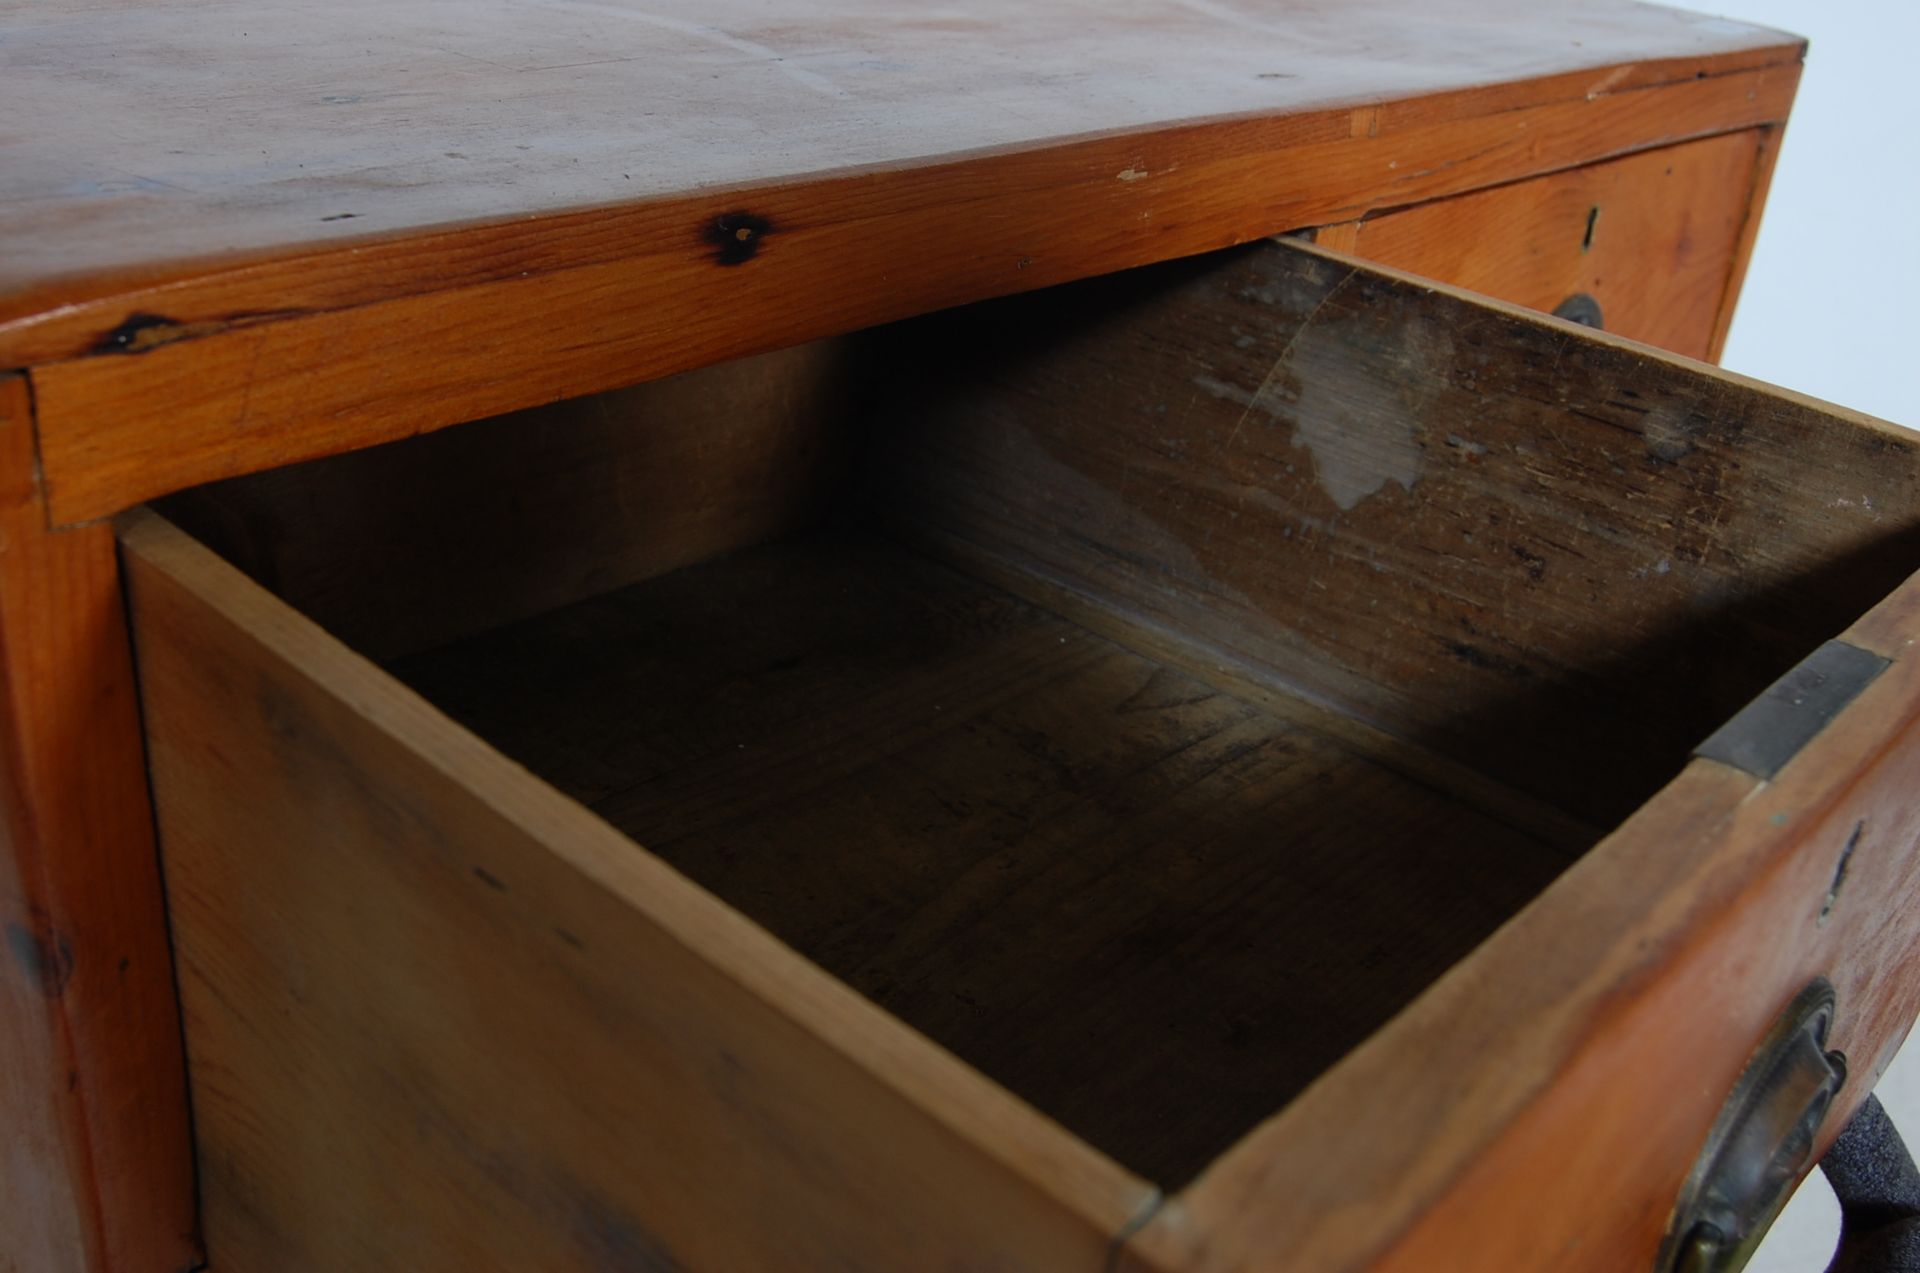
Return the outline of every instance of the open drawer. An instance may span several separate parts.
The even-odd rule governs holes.
[[[1916,970],[1920,585],[1920,449],[1902,432],[1622,341],[1289,243],[1272,242],[1019,297],[185,493],[123,523],[124,554],[184,1008],[208,1245],[215,1269],[1600,1269],[1651,1268],[1683,1181],[1752,1048],[1805,984],[1826,978],[1849,1076],[1820,1135],[1837,1132],[1920,1008]]]

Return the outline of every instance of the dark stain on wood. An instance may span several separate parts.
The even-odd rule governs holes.
[[[1477,669],[1488,671],[1516,680],[1526,680],[1532,676],[1532,669],[1521,663],[1492,654],[1482,648],[1465,642],[1450,641],[1445,643],[1446,651],[1457,660]]]
[[[498,891],[507,892],[507,886],[497,877],[483,867],[476,865],[471,868],[474,876],[489,887]]]
[[[762,242],[773,230],[772,222],[763,217],[746,211],[734,211],[719,215],[704,228],[703,237],[713,249],[716,262],[725,266],[737,266],[752,260],[759,252]]]
[[[1512,548],[1512,553],[1523,565],[1529,578],[1537,583],[1544,578],[1546,562],[1545,558],[1521,545],[1515,544]]]
[[[146,312],[133,312],[120,324],[100,337],[88,350],[93,354],[142,354],[162,346],[218,334],[240,326],[295,317],[306,311],[287,309],[277,310],[238,311],[215,317],[188,321]]]
[[[44,931],[13,920],[5,925],[7,946],[15,962],[46,998],[57,999],[63,994],[73,972],[74,958],[68,937],[56,930]]]
[[[562,1194],[567,1227],[578,1248],[592,1260],[591,1268],[609,1273],[685,1273],[685,1266],[656,1235],[630,1215],[618,1210],[582,1187],[571,1186]]]
[[[101,336],[90,351],[97,354],[137,354],[182,338],[188,330],[186,326],[166,316],[144,312],[134,312],[114,328]]]

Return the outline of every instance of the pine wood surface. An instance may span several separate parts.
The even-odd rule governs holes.
[[[0,375],[0,937],[0,1258],[0,1266],[26,1273],[186,1267],[198,1253],[179,1027],[142,749],[141,724],[110,526],[49,532],[33,466],[30,403],[22,377]]]
[[[803,175],[926,164],[939,157],[1030,148],[1080,136],[1157,130],[1184,121],[1306,114],[1331,105],[1393,103],[1475,90],[1508,106],[1549,95],[1522,83],[1579,74],[1589,92],[1628,89],[1780,61],[1795,40],[1755,26],[1615,0],[1555,11],[1513,0],[1231,3],[1030,6],[994,0],[957,12],[922,13],[868,0],[796,0],[773,10],[732,0],[700,5],[564,0],[477,9],[430,0],[329,5],[179,1],[114,10],[67,3],[8,6],[0,66],[12,115],[34,123],[6,139],[8,190],[0,231],[11,247],[0,273],[7,319],[92,297],[124,280],[179,280],[223,257],[269,259],[481,219],[497,222],[708,190],[785,183]]]
[[[1799,42],[1776,33],[1624,3],[1582,7],[1568,27],[1519,4],[1241,6],[1197,1],[1141,12],[1104,5],[946,19],[834,2],[783,22],[739,9],[676,15],[614,2],[474,10],[414,0],[323,8],[202,2],[111,9],[19,4],[0,11],[0,100],[23,125],[0,142],[0,367],[26,370],[9,388],[16,453],[5,480],[22,488],[0,600],[11,698],[8,886],[34,967],[63,968],[62,940],[78,952],[59,1007],[9,1019],[24,1048],[0,1113],[28,1107],[36,1177],[72,1185],[0,1210],[49,1218],[30,1240],[108,1268],[157,1252],[170,1270],[194,1252],[178,1055],[112,552],[97,519],[162,492],[662,375],[938,307],[1485,188],[1646,149],[1758,127],[1764,133],[1757,198],[1798,78]],[[583,583],[685,561],[774,530],[819,495],[803,483],[728,521],[693,519],[671,562],[640,549],[577,562],[515,601],[538,608]],[[484,589],[431,579],[477,619],[505,620]],[[1723,334],[1754,219],[1748,215],[1718,327]],[[421,615],[396,650],[448,635]],[[1568,830],[1522,809],[1518,820],[1566,843]],[[8,986],[9,1005],[33,1002],[25,980]]]
[[[1430,203],[1322,231],[1314,241],[1386,265],[1550,313],[1577,294],[1596,301],[1606,330],[1694,358],[1707,359],[1716,355],[1721,314],[1730,311],[1736,263],[1768,134],[1761,129],[1684,144]]]
[[[1486,187],[1633,151],[1783,121],[1800,71],[1797,40],[1737,24],[1616,2],[1553,15],[1517,0],[1438,6],[1292,4],[1263,11],[1202,2],[1135,13],[1107,5],[1015,7],[945,21],[821,3],[764,31],[731,10],[680,17],[613,4],[488,9],[480,19],[416,3],[360,8],[158,6],[116,16],[111,38],[81,14],[36,10],[6,42],[10,85],[41,87],[30,109],[48,124],[11,142],[24,193],[10,204],[18,275],[0,318],[0,365],[33,366],[49,512],[59,523],[96,518],[169,491],[935,309]],[[124,68],[103,91],[148,93],[97,129],[103,78],[72,70],[102,44]],[[223,76],[221,145],[204,146],[207,67]],[[369,49],[335,37],[340,22],[386,36]],[[847,93],[814,92],[821,75]]]
[[[818,523],[844,498],[853,437],[847,412],[866,370],[845,341],[829,340],[707,368],[628,389],[556,403],[380,447],[196,488],[156,504],[165,515],[359,651],[384,660],[440,644]]]

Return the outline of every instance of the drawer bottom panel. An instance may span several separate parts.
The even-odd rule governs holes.
[[[736,553],[400,661],[393,670],[414,689],[862,993],[1150,1180],[1181,1184],[1375,1029],[1566,867],[1573,853],[1396,767],[1387,744],[1302,701],[1258,706],[881,538],[815,537]]]

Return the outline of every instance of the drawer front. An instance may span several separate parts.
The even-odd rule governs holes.
[[[1717,358],[1755,226],[1776,134],[1760,128],[1683,144],[1426,204],[1324,229],[1315,240],[1327,247],[1545,312],[1561,312],[1625,336],[1701,359]]]

